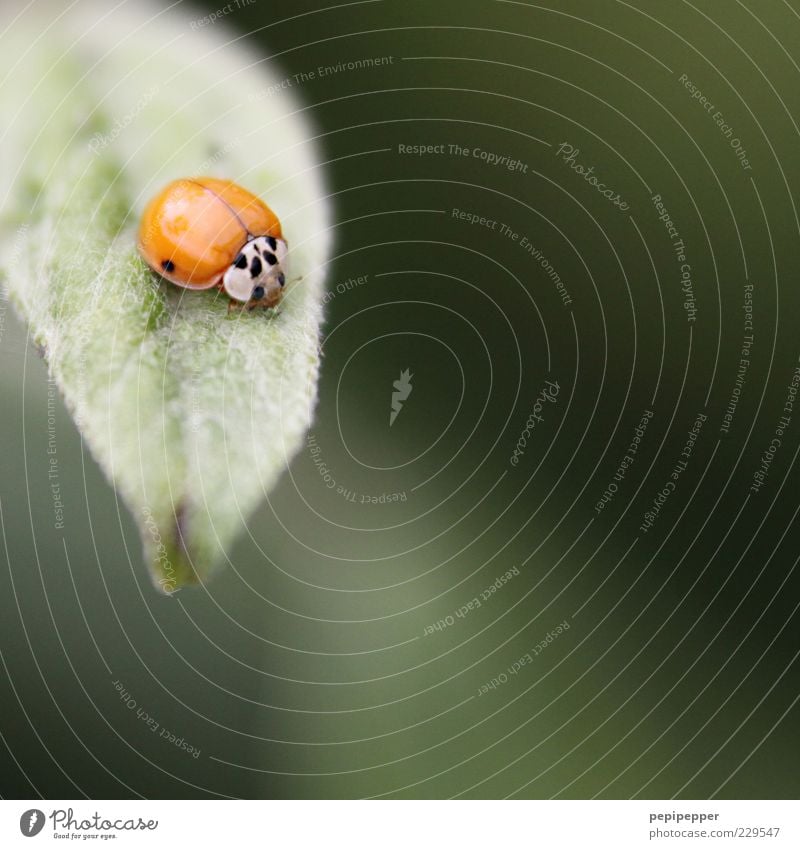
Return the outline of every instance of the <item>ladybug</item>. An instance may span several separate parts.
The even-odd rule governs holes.
[[[148,266],[164,278],[183,288],[201,290],[217,287],[230,296],[229,310],[237,306],[251,310],[256,307],[275,307],[281,300],[285,283],[287,244],[282,237],[281,224],[274,212],[260,199],[234,182],[205,177],[178,179],[168,184],[147,205],[141,221],[137,247]]]

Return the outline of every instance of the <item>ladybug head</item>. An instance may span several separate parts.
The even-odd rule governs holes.
[[[251,306],[273,307],[280,301],[285,281],[285,262],[288,249],[285,241],[269,236],[257,236],[248,240],[223,276],[222,282],[224,290],[233,299]]]

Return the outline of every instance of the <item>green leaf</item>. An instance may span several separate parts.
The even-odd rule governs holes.
[[[0,39],[0,108],[5,118],[0,149],[5,166],[0,174],[3,282],[39,346],[87,445],[136,518],[155,581],[167,592],[204,579],[227,558],[234,540],[300,446],[312,418],[318,372],[323,273],[329,248],[327,204],[309,129],[298,106],[269,61],[248,53],[220,23],[200,27],[184,14],[138,2],[113,11],[99,3],[60,4],[36,2],[31,14],[16,20]],[[231,178],[263,197],[281,218],[290,248],[290,273],[285,297],[277,312],[227,313],[227,300],[215,292],[188,292],[169,285],[148,270],[136,252],[135,237],[141,211],[151,195],[172,178],[203,174]]]

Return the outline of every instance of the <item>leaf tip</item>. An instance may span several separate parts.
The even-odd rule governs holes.
[[[202,583],[202,579],[195,565],[196,559],[192,557],[187,543],[186,522],[186,508],[180,504],[175,510],[168,523],[161,523],[157,526],[150,511],[144,510],[145,519],[142,529],[145,553],[145,560],[149,563],[151,576],[154,586],[166,595],[171,595],[186,587]],[[163,537],[159,527],[165,527]]]

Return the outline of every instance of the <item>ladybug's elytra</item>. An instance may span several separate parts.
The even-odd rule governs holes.
[[[281,224],[274,212],[256,196],[231,181],[205,177],[178,179],[169,184],[148,203],[141,221],[138,243],[139,251],[149,266],[162,277],[183,288],[202,290],[218,286],[231,298],[230,307],[274,307],[280,302],[285,284],[287,244],[282,237]]]

